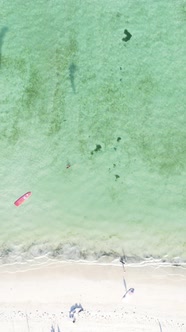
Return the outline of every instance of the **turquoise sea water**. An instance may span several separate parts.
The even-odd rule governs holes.
[[[48,253],[52,258],[57,256],[67,259],[97,259],[103,255],[116,257],[124,251],[127,256],[142,259],[149,257],[178,262],[186,261],[186,135],[185,98],[186,73],[185,68],[186,40],[186,4],[183,0],[163,1],[95,0],[91,1],[69,0],[39,0],[35,2],[19,0],[15,2],[1,0],[0,23],[0,224],[0,248],[2,262],[22,261]],[[27,191],[32,191],[32,195],[26,203],[17,208],[12,202]],[[132,36],[130,40],[124,41],[124,29],[128,30]]]

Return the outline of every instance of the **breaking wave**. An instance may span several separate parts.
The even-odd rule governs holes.
[[[81,248],[78,244],[74,243],[60,243],[56,245],[56,246],[46,242],[47,243],[32,243],[28,245],[3,245],[0,249],[0,265],[8,264],[31,263],[39,263],[50,261],[76,261],[95,262],[100,263],[115,264],[120,263],[120,258],[124,255],[120,252],[117,252],[112,250],[108,251],[99,250],[95,251],[95,248]],[[186,267],[186,261],[180,257],[170,257],[166,255],[162,257],[154,257],[150,255],[144,255],[142,256],[124,256],[124,259],[127,264],[136,265],[134,264],[147,265],[164,265],[181,266]]]

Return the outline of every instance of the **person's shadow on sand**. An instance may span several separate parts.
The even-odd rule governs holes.
[[[51,332],[55,332],[55,330],[54,326],[52,324],[51,328]],[[57,324],[57,331],[56,332],[61,332],[59,326]]]
[[[0,65],[1,67],[2,53],[2,48],[4,40],[5,34],[7,33],[8,29],[8,27],[4,26],[0,31]]]

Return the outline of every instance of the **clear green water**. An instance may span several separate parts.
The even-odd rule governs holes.
[[[185,93],[186,77],[184,61],[186,52],[186,4],[182,1],[150,1],[104,0],[85,1],[73,0],[39,0],[35,2],[15,1],[1,1],[0,22],[0,174],[1,178],[0,197],[0,241],[2,262],[26,259],[49,252],[53,255],[60,254],[66,258],[97,258],[105,253],[116,255],[122,253],[122,247],[128,256],[147,257],[163,257],[169,260],[177,256],[186,261],[186,140]],[[26,191],[32,191],[32,197],[23,205],[16,209],[13,202]],[[125,28],[133,35],[128,42],[123,41]],[[72,166],[66,169],[68,162]]]

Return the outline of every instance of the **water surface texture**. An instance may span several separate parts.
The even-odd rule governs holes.
[[[124,250],[127,256],[141,258],[152,257],[170,261],[177,256],[176,261],[186,260],[186,137],[185,96],[186,74],[185,70],[186,38],[186,6],[184,1],[151,1],[107,0],[55,0],[51,1],[41,0],[35,2],[19,0],[15,2],[7,0],[1,2],[0,23],[0,213],[0,241],[1,261],[20,261],[50,252],[51,256],[61,255],[66,258],[96,259],[105,254],[116,257]],[[15,207],[13,202],[26,191],[32,191],[32,196],[21,207]]]

